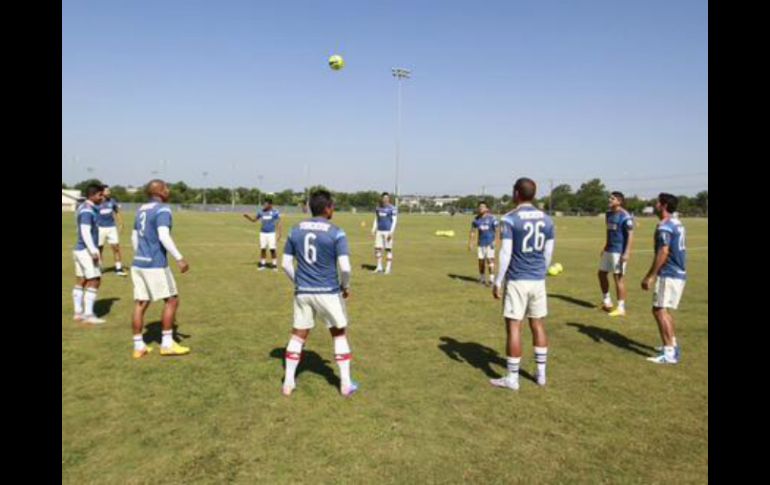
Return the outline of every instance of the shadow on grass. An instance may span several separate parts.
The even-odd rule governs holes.
[[[441,336],[438,348],[444,352],[449,358],[458,362],[464,362],[482,371],[487,377],[494,378],[498,378],[502,376],[493,369],[491,363],[501,367],[507,371],[507,364],[506,359],[500,356],[495,350],[475,342],[461,342],[451,337]],[[534,382],[537,380],[526,371],[520,368],[519,372],[521,376]]]
[[[654,347],[635,341],[614,330],[591,325],[587,325],[580,323],[570,322],[565,325],[576,328],[578,332],[587,336],[598,343],[603,341],[622,349],[632,352],[645,357],[653,356],[657,354]]]
[[[557,294],[548,294],[547,296],[552,298],[556,298],[564,301],[570,303],[586,308],[596,308],[596,305],[590,302],[569,296],[565,295]]]
[[[154,343],[161,344],[162,340],[162,326],[161,321],[154,321],[156,322],[149,323],[145,325],[145,331],[143,335],[143,339],[146,344]],[[174,340],[179,343],[184,339],[190,338],[190,334],[185,334],[178,332],[178,325],[174,324],[172,328]]]
[[[307,350],[303,350],[301,359],[297,369],[296,375],[297,379],[303,372],[308,371],[319,375],[324,378],[332,386],[336,388],[340,387],[340,381],[338,376],[334,373],[334,369],[329,365],[330,361],[323,359],[320,355],[313,351]],[[285,369],[285,362],[284,357],[286,348],[280,347],[272,350],[269,354],[271,358],[280,359]]]
[[[106,315],[110,312],[113,305],[116,301],[120,300],[120,298],[105,298],[94,302],[94,313],[97,317],[101,317]]]
[[[366,270],[373,271],[377,268],[376,267],[375,265],[367,264],[361,264],[361,269]]]
[[[453,279],[479,284],[479,276],[475,277],[463,275],[454,274],[450,273],[451,274],[447,274],[447,276]]]

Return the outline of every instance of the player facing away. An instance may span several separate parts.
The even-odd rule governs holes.
[[[652,311],[657,323],[663,344],[661,354],[647,359],[658,364],[675,364],[680,361],[681,353],[675,334],[674,318],[670,311],[677,309],[685,286],[686,276],[685,259],[686,261],[685,228],[678,218],[672,217],[678,206],[678,199],[673,194],[660,193],[655,208],[659,221],[655,231],[654,248],[655,254],[652,264],[641,284],[643,290],[649,290],[654,285]]]
[[[282,224],[279,211],[273,208],[272,199],[267,198],[262,209],[257,211],[256,216],[252,218],[250,214],[243,214],[245,218],[254,223],[261,219],[262,223],[260,234],[260,245],[261,257],[258,270],[263,270],[269,266],[266,263],[266,251],[270,249],[271,258],[270,267],[277,272],[277,264],[276,247],[281,238]]]
[[[288,397],[296,387],[295,376],[305,343],[317,317],[324,321],[333,338],[335,359],[339,367],[341,384],[340,391],[343,396],[351,396],[359,387],[351,378],[350,370],[351,360],[351,351],[347,337],[348,322],[344,299],[348,299],[351,269],[347,236],[344,231],[330,222],[334,211],[331,195],[328,191],[318,190],[311,195],[309,205],[313,217],[298,224],[292,228],[285,244],[282,266],[295,288],[293,329],[285,354],[285,375],[281,392]],[[341,272],[338,277],[337,264]]]
[[[606,227],[606,241],[601,253],[601,258],[598,273],[598,277],[603,297],[602,310],[607,311],[611,317],[622,316],[626,315],[625,302],[627,294],[625,279],[633,238],[634,221],[632,216],[624,208],[624,195],[617,191],[611,193],[608,202],[609,209],[605,215]],[[609,289],[608,272],[613,274],[617,292],[618,306],[614,310]]]
[[[92,324],[102,324],[106,321],[94,315],[94,306],[101,280],[100,261],[100,254],[97,246],[98,236],[98,206],[103,200],[103,189],[101,185],[92,184],[86,187],[86,200],[77,209],[76,223],[77,227],[77,240],[73,252],[76,280],[75,286],[73,290],[74,320]]]
[[[164,305],[161,322],[162,329],[161,356],[185,355],[191,350],[175,342],[173,338],[173,327],[179,303],[179,298],[174,276],[169,267],[167,253],[171,254],[176,261],[181,272],[186,273],[190,267],[177,248],[171,236],[172,220],[172,211],[167,203],[170,193],[168,185],[163,180],[155,179],[148,183],[146,190],[150,200],[138,207],[131,238],[134,251],[134,258],[131,270],[135,302],[132,321],[133,339],[134,346],[133,357],[138,360],[153,350],[145,344],[143,338],[144,314],[152,301],[164,300]]]
[[[521,339],[521,323],[525,317],[529,318],[537,367],[536,378],[537,384],[543,387],[546,383],[546,367],[548,347],[544,321],[547,314],[546,269],[550,266],[554,245],[554,224],[549,216],[532,205],[536,192],[536,183],[528,178],[519,178],[513,187],[513,200],[517,207],[502,217],[501,232],[500,266],[493,289],[493,297],[498,300],[504,294],[504,308],[503,312],[507,333],[507,364],[508,374],[504,377],[490,381],[493,386],[515,390],[519,389],[519,368],[522,354]]]
[[[379,205],[375,208],[375,216],[371,232],[375,239],[374,245],[377,262],[377,266],[374,273],[383,273],[382,258],[382,251],[385,250],[387,262],[384,273],[390,275],[393,257],[392,251],[393,243],[393,236],[396,228],[398,212],[396,207],[390,204],[390,198],[388,192],[382,192]]]
[[[112,250],[115,263],[116,275],[125,277],[128,274],[123,270],[122,261],[122,257],[119,242],[119,231],[122,231],[124,225],[117,200],[112,197],[110,189],[108,185],[104,185],[104,199],[98,208],[99,213],[98,220],[99,229],[98,240],[99,252],[101,257],[105,243],[109,244]]]
[[[499,238],[498,229],[499,224],[497,218],[490,212],[486,202],[478,202],[477,214],[471,224],[468,243],[468,251],[472,249],[474,237],[478,232],[477,251],[479,276],[479,282],[486,285],[485,276],[485,267],[488,267],[488,284],[492,285],[494,281],[494,270],[495,250],[496,242]]]

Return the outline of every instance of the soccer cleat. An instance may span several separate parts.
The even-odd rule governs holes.
[[[655,357],[650,357],[646,359],[649,361],[658,364],[677,364],[678,360],[676,356],[672,359],[666,358],[665,354],[661,354]]]
[[[146,346],[141,350],[134,350],[132,355],[134,359],[139,359],[148,354],[152,352],[152,348],[148,346]]]
[[[380,267],[378,267],[372,272],[375,273],[382,273],[383,271],[384,270]]]
[[[84,319],[84,315],[81,313],[77,313],[73,315],[73,320],[77,321],[81,321]]]
[[[276,271],[277,273],[278,269],[277,265],[273,264],[272,267],[272,269],[275,273]]]
[[[512,390],[519,390],[519,384],[518,379],[513,380],[506,377],[495,379],[490,379],[490,384],[496,387],[505,388]]]
[[[258,271],[262,271],[266,269],[265,265],[261,263],[258,266]]]
[[[85,323],[93,324],[96,325],[103,324],[107,321],[106,320],[99,318],[94,315],[84,315],[82,321]]]
[[[675,357],[678,362],[681,358],[681,349],[679,345],[675,346]],[[663,346],[659,346],[655,347],[655,351],[656,351],[663,354],[664,350]]]
[[[282,389],[282,394],[285,396],[290,396],[294,390],[295,390],[296,386],[295,384],[291,385],[289,385],[283,384]]]
[[[117,276],[126,277],[128,274],[122,269],[118,270],[116,270],[116,274]]]
[[[625,309],[617,308],[608,313],[608,316],[613,317],[624,316],[627,314],[626,313]]]
[[[546,384],[546,375],[544,374],[536,373],[536,382],[538,386],[545,386]]]
[[[384,274],[387,275],[391,274],[391,270],[389,269],[388,269],[384,271]]]
[[[358,383],[352,381],[350,386],[346,388],[341,388],[341,393],[343,397],[349,397],[359,390],[359,388]]]
[[[164,356],[168,356],[185,355],[190,352],[190,348],[182,346],[175,342],[173,342],[171,346],[167,348],[165,347],[161,347],[160,354]]]
[[[608,306],[606,303],[602,303],[601,307],[601,311],[602,310],[606,312],[611,312],[613,308],[612,304],[610,303]]]

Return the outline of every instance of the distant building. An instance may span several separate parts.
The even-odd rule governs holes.
[[[75,211],[80,199],[82,198],[81,193],[79,190],[62,189],[62,212],[73,212]]]

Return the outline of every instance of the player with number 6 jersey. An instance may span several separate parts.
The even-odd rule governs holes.
[[[344,299],[348,299],[351,268],[347,236],[343,230],[330,222],[334,211],[331,194],[323,189],[312,193],[309,204],[313,217],[298,224],[291,229],[285,245],[282,266],[294,286],[294,320],[292,334],[285,353],[285,375],[282,392],[287,396],[291,395],[296,386],[295,377],[297,367],[302,354],[302,349],[317,318],[322,319],[333,336],[335,358],[340,369],[341,395],[348,397],[359,388],[351,379],[350,373],[351,353],[346,331],[348,322]],[[338,277],[337,264],[341,270]]]

